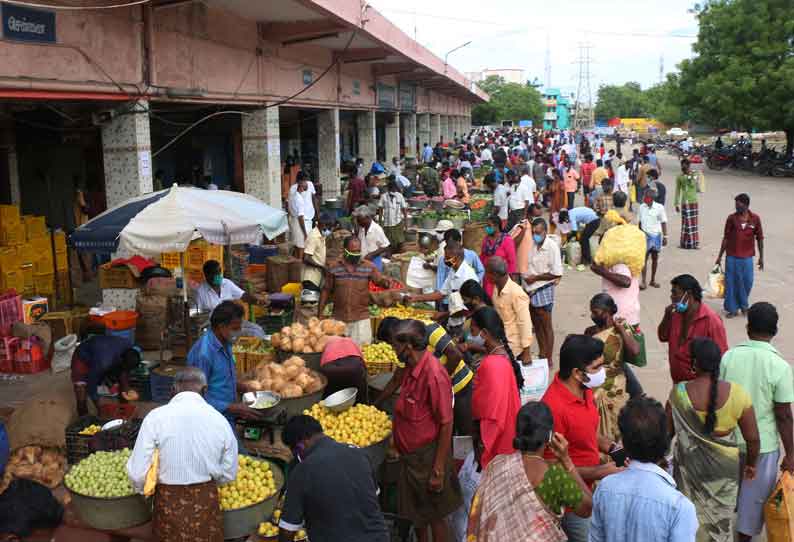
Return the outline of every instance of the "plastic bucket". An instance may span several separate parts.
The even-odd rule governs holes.
[[[134,311],[115,311],[104,315],[103,320],[106,328],[110,330],[127,330],[131,328],[136,328],[138,313]]]
[[[106,328],[105,335],[123,338],[129,340],[131,344],[135,345],[135,334],[137,328],[133,327],[128,329],[117,330],[109,328]]]

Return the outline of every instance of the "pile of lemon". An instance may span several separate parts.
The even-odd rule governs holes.
[[[389,371],[399,361],[396,353],[390,344],[381,342],[373,344],[365,344],[362,348],[365,364],[370,375],[377,374],[381,372]]]
[[[428,318],[428,314],[427,311],[420,311],[410,307],[406,307],[402,305],[397,305],[394,307],[386,308],[381,311],[380,316],[384,317],[394,317],[400,319],[414,319],[419,320],[425,323],[432,323],[432,320]]]
[[[387,413],[369,405],[358,404],[340,413],[334,413],[318,403],[303,413],[312,416],[320,422],[326,435],[339,442],[350,444],[360,447],[366,447],[384,440],[392,433],[392,423]]]
[[[238,455],[238,471],[236,479],[232,482],[218,488],[221,510],[231,510],[253,505],[273,496],[277,490],[275,479],[269,463],[265,461],[260,461],[247,456]]]
[[[92,424],[86,427],[77,434],[82,435],[84,435],[91,436],[96,434],[102,430],[100,425]]]
[[[279,533],[279,529],[277,525],[269,521],[261,523],[258,528],[258,534],[265,539],[275,539]],[[306,531],[302,529],[297,531],[293,538],[294,541],[301,541],[307,539]]]

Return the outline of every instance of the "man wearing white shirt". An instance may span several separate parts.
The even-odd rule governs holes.
[[[196,305],[199,311],[204,312],[212,312],[222,301],[232,301],[241,300],[248,304],[260,304],[264,301],[254,297],[238,287],[235,283],[228,279],[224,278],[222,273],[220,263],[214,260],[208,260],[203,266],[203,272],[205,279],[198,287],[195,292]]]
[[[152,410],[144,419],[133,450],[126,467],[128,477],[134,489],[141,493],[156,450],[159,456],[152,525],[154,539],[164,541],[181,539],[189,531],[190,540],[202,542],[216,541],[223,538],[223,516],[219,505],[218,485],[233,481],[237,477],[238,463],[238,447],[236,438],[227,419],[203,399],[208,387],[205,375],[199,368],[189,367],[179,371],[174,377],[175,395],[168,404]]]
[[[486,165],[491,165],[493,162],[493,158],[491,150],[487,147],[483,147],[481,151],[480,158],[482,163]]]
[[[535,181],[531,175],[531,170],[528,165],[524,165],[521,169],[522,177],[521,175],[520,184],[524,186],[526,190],[531,196],[530,201],[529,199],[530,204],[535,202],[535,195],[537,191],[537,185]]]
[[[305,218],[311,223],[307,231],[311,230],[312,226],[311,224],[318,212],[319,207],[316,195],[316,190],[313,182],[309,180],[307,175],[302,170],[296,174],[296,183],[290,187],[290,194],[298,191],[298,185],[300,181],[304,181],[306,184],[306,190],[301,194],[305,203],[304,212],[305,210]]]
[[[644,193],[643,201],[639,209],[639,215],[640,229],[646,234],[646,261],[642,273],[642,282],[639,289],[645,290],[647,286],[646,279],[648,258],[652,259],[651,286],[657,288],[661,286],[655,281],[658,265],[658,258],[663,246],[667,246],[667,216],[664,206],[655,201],[658,192],[653,188],[647,188]]]
[[[534,202],[534,196],[530,193],[527,185],[519,182],[512,171],[509,171],[507,176],[510,186],[508,200],[508,220],[506,229],[508,231],[519,222],[527,217],[528,210],[528,206]]]
[[[493,192],[493,204],[494,212],[501,220],[503,230],[506,226],[508,217],[508,188],[502,183],[498,183],[494,174],[490,172],[485,179],[486,184]]]
[[[291,241],[295,249],[295,256],[299,259],[303,260],[303,250],[308,233],[312,228],[312,223],[311,218],[308,218],[310,206],[306,202],[302,194],[308,190],[307,181],[303,180],[299,180],[295,186],[296,188],[294,192],[291,190],[288,197],[288,206],[290,226]]]

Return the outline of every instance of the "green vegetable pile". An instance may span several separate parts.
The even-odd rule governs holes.
[[[106,498],[118,498],[133,495],[134,491],[127,476],[126,465],[131,453],[131,449],[125,448],[119,451],[109,452],[99,451],[89,456],[76,465],[65,477],[64,481],[67,488],[81,495]]]

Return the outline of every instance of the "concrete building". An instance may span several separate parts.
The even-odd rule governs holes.
[[[46,214],[50,226],[72,227],[74,192],[79,185],[87,191],[92,215],[127,198],[179,183],[210,183],[252,194],[277,207],[285,206],[285,172],[298,163],[320,186],[323,200],[339,196],[346,163],[359,155],[369,164],[397,155],[416,156],[420,144],[452,140],[470,126],[470,108],[488,97],[463,76],[405,34],[373,8],[358,0],[156,0],[143,4],[107,10],[33,10],[4,4],[0,100],[0,201],[21,204],[23,212]],[[9,25],[9,16],[33,24]]]
[[[504,69],[491,69],[487,68],[478,72],[466,72],[465,76],[475,82],[481,82],[491,76],[495,76],[502,77],[506,83],[526,84],[525,73],[523,69],[512,68]]]
[[[563,130],[571,128],[571,102],[569,98],[561,95],[560,90],[556,88],[546,88],[543,93],[543,101],[545,109],[543,127],[547,130]]]

